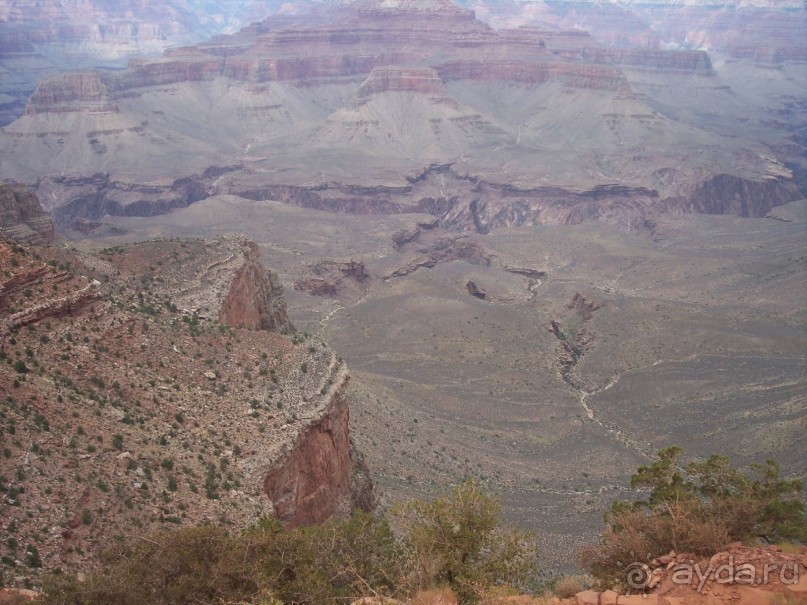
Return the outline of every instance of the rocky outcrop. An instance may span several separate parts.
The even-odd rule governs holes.
[[[234,168],[211,166],[201,174],[192,175],[159,183],[146,183],[112,178],[107,172],[78,177],[56,176],[40,179],[38,186],[40,197],[44,194],[70,200],[53,210],[53,221],[62,228],[82,230],[83,226],[76,224],[99,220],[106,215],[119,216],[150,216],[168,213],[172,210],[185,207],[208,196],[211,184],[219,176]]]
[[[39,83],[28,104],[26,111],[26,115],[34,115],[44,113],[66,113],[70,112],[85,113],[114,113],[118,111],[117,105],[112,101],[106,88],[97,72],[70,72],[49,77]]]
[[[801,198],[802,194],[794,182],[788,180],[770,179],[755,181],[728,174],[720,174],[711,178],[696,188],[686,200],[673,199],[667,202],[668,206],[678,206],[690,211],[708,214],[725,214],[744,217],[763,217],[773,208]]]
[[[478,266],[491,266],[494,262],[494,258],[473,241],[467,241],[461,237],[441,237],[431,244],[416,249],[422,256],[404,266],[396,269],[383,278],[388,279],[406,276],[422,268],[431,268],[441,263],[446,263],[459,260]],[[467,291],[472,294],[470,286]]]
[[[263,265],[257,244],[242,235],[233,234],[211,242],[204,253],[185,259],[178,271],[163,276],[163,289],[170,294],[172,302],[184,313],[196,315],[205,319],[217,319],[221,324],[237,328],[291,333],[294,329],[287,316],[284,290],[278,276]]]
[[[370,277],[363,263],[355,260],[345,261],[322,261],[308,267],[315,277],[304,277],[294,282],[294,289],[318,296],[336,297],[340,295],[348,295],[357,291],[365,292],[364,284]]]
[[[374,94],[391,91],[404,92],[413,92],[437,95],[446,95],[447,93],[444,85],[434,68],[419,68],[385,67],[374,69],[360,87],[358,93],[359,98],[369,97]]]
[[[16,183],[0,183],[0,237],[23,243],[44,245],[54,240],[54,232],[53,225],[48,217],[43,211],[37,198],[25,185]]]
[[[97,560],[94,555],[114,536],[132,531],[154,532],[167,523],[194,525],[224,518],[237,532],[272,514],[293,525],[316,522],[375,504],[368,470],[350,442],[346,366],[323,342],[240,326],[252,320],[251,328],[266,328],[266,317],[276,326],[287,321],[277,278],[262,268],[256,246],[239,235],[210,240],[158,240],[108,248],[89,254],[61,246],[36,247],[0,242],[0,350],[0,357],[0,390],[12,393],[27,405],[6,405],[4,414],[20,441],[6,444],[11,455],[0,457],[0,472],[7,478],[2,500],[4,535],[23,540],[37,551],[43,566],[21,568],[14,582],[38,584],[43,568],[89,572]],[[32,456],[26,473],[11,473],[28,452],[47,446],[48,456]],[[220,312],[234,322],[230,328],[217,321]],[[111,446],[101,447],[99,436],[112,436]],[[0,554],[14,556],[4,540]],[[156,503],[153,493],[171,494]],[[91,484],[81,479],[89,474],[98,479]],[[57,528],[46,533],[34,528]]]
[[[486,292],[478,287],[474,281],[468,281],[466,285],[466,289],[470,295],[482,300],[486,300],[487,296]]]
[[[225,325],[274,331],[287,331],[293,329],[286,313],[286,305],[283,287],[278,277],[274,272],[267,270],[261,262],[257,245],[253,242],[246,242],[242,264],[235,272],[226,295],[221,304],[218,317],[220,322]]]
[[[0,348],[4,343],[5,339],[14,331],[23,326],[36,323],[48,318],[62,317],[98,298],[100,294],[98,290],[99,282],[93,280],[85,286],[67,295],[45,299],[16,313],[12,313],[0,321]],[[0,298],[6,297],[13,289],[8,281],[7,283],[0,285]],[[34,279],[25,281],[26,286],[36,281],[42,276],[34,275]],[[56,283],[63,280],[57,279]]]
[[[324,402],[322,412],[301,431],[285,458],[274,464],[263,480],[264,491],[273,503],[276,516],[288,526],[296,526],[324,522],[340,511],[347,511],[357,507],[369,510],[373,503],[372,486],[362,460],[355,453],[349,439],[349,413],[346,393],[349,377],[343,365],[338,363],[328,381],[331,386],[323,396]]]

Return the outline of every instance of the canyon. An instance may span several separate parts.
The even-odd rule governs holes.
[[[132,60],[125,70],[63,73],[40,80],[22,116],[2,129],[0,175],[30,183],[61,229],[84,231],[104,215],[158,215],[220,193],[260,200],[277,199],[309,207],[360,213],[427,212],[447,228],[483,233],[497,226],[576,223],[593,218],[630,229],[652,222],[659,213],[694,212],[762,217],[772,206],[798,199],[805,169],[803,148],[788,116],[797,120],[805,100],[797,91],[805,82],[798,53],[787,54],[764,76],[774,79],[777,93],[760,108],[740,81],[741,69],[764,69],[752,58],[731,59],[730,69],[703,50],[609,47],[582,30],[567,32],[530,26],[498,31],[448,1],[396,6],[370,2],[340,5],[307,18],[268,20],[194,46],[168,49],[162,57]],[[647,146],[649,140],[665,140],[663,148]]]
[[[44,215],[18,194],[1,196],[3,233],[23,242],[3,252],[46,281],[14,286],[9,314],[31,311],[42,294],[58,313],[10,329],[19,342],[3,368],[14,424],[46,451],[75,439],[78,461],[13,451],[41,474],[23,496],[38,503],[55,490],[71,504],[67,521],[48,503],[34,517],[37,526],[68,527],[82,549],[118,528],[107,516],[117,484],[124,495],[120,518],[146,527],[224,518],[240,527],[258,515],[274,513],[292,526],[320,521],[350,509],[440,493],[447,485],[471,476],[499,495],[507,520],[535,531],[544,539],[540,573],[548,578],[577,569],[576,550],[593,540],[611,501],[633,497],[629,475],[659,448],[679,442],[694,460],[717,451],[744,465],[774,456],[787,474],[804,477],[804,367],[807,82],[804,7],[790,2],[652,3],[365,0],[296,6],[251,25],[172,45],[160,56],[139,56],[113,69],[59,70],[40,79],[0,131],[0,179],[19,181],[41,200]],[[72,408],[60,439],[46,440],[37,405],[59,396]],[[62,544],[56,532],[46,538],[49,563],[86,569],[90,561]],[[16,377],[12,360],[26,360],[26,346],[46,369]],[[73,388],[49,368],[67,354]],[[57,487],[48,457],[70,468]],[[160,464],[164,457],[190,469],[183,478]],[[140,406],[124,408],[115,381]],[[112,366],[93,382],[95,357]],[[108,445],[121,434],[130,458]],[[136,427],[148,442],[128,448]],[[219,498],[202,498],[208,477]],[[53,237],[46,213],[62,240],[38,249]],[[77,304],[55,301],[79,291]],[[86,508],[98,522],[80,522]]]
[[[287,316],[283,288],[275,273],[264,268],[255,244],[243,237],[149,242],[88,253],[62,248],[52,236],[34,239],[4,216],[0,255],[3,271],[0,287],[0,376],[3,449],[2,471],[4,548],[2,578],[7,586],[22,572],[27,582],[36,582],[43,567],[89,570],[112,538],[134,528],[148,532],[168,524],[197,523],[215,520],[244,528],[263,516],[277,516],[290,526],[322,521],[357,508],[370,509],[374,504],[372,484],[362,458],[350,441],[347,390],[350,376],[344,362],[323,343],[295,331]],[[36,553],[36,564],[15,570],[14,559]],[[1,195],[19,194],[20,186],[1,185]]]

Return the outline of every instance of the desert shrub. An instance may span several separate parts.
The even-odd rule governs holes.
[[[586,585],[585,578],[578,576],[565,576],[556,580],[552,585],[552,591],[554,595],[560,598],[569,598],[573,597],[578,593],[586,589]]]
[[[535,571],[535,545],[531,535],[524,532],[502,529],[499,525],[500,505],[496,499],[482,491],[479,485],[471,480],[453,488],[451,492],[433,501],[414,500],[392,511],[403,538],[402,557],[406,562],[406,577],[403,583],[412,591],[445,584],[456,593],[462,603],[475,602],[484,596],[492,586],[507,584],[526,589]]]
[[[415,501],[401,507],[395,518],[404,532],[396,537],[387,520],[368,513],[357,513],[347,520],[333,520],[322,525],[285,529],[277,519],[265,519],[236,537],[229,535],[225,529],[208,525],[160,531],[146,538],[135,538],[102,555],[102,569],[81,582],[71,575],[51,575],[46,581],[39,605],[219,605],[236,602],[242,605],[347,603],[366,595],[406,598],[429,588],[447,597],[456,593],[461,603],[472,602],[491,592],[490,588],[501,584],[524,585],[534,571],[534,552],[526,534],[502,530],[499,526],[499,503],[473,483],[466,483],[433,502]]]
[[[647,489],[648,498],[631,503],[615,502],[606,517],[606,528],[601,536],[600,544],[584,550],[582,556],[583,562],[597,578],[607,583],[624,581],[626,569],[631,563],[659,556],[672,550],[707,556],[713,554],[731,542],[794,540],[804,542],[807,538],[807,523],[802,481],[780,477],[780,467],[774,461],[750,466],[750,472],[745,473],[731,467],[728,458],[714,455],[703,461],[681,466],[678,462],[683,452],[676,446],[659,451],[657,460],[649,465],[641,466],[631,478],[631,487]]]
[[[240,539],[260,562],[258,572],[262,582],[268,589],[285,603],[319,603],[343,600],[349,601],[357,595],[368,594],[391,594],[396,590],[395,575],[396,543],[386,521],[366,513],[357,513],[347,521],[331,521],[320,526],[303,527],[285,531],[277,520],[264,520]]]
[[[92,574],[83,582],[77,581],[74,575],[53,575],[46,579],[43,594],[37,602],[43,605],[98,605],[112,603],[119,605],[144,605],[213,603],[246,601],[260,596],[261,592],[253,577],[253,563],[247,558],[241,545],[221,528],[207,525],[160,532],[146,539],[135,540],[132,544],[108,552],[103,556],[104,571]]]

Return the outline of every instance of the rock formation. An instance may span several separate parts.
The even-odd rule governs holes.
[[[474,281],[468,281],[466,285],[466,289],[470,295],[480,299],[484,301],[487,297],[486,292],[478,287]]]
[[[117,533],[154,530],[166,523],[191,524],[224,519],[236,527],[246,527],[264,515],[275,514],[291,526],[315,522],[373,505],[372,484],[362,458],[352,446],[349,434],[346,366],[324,343],[299,335],[292,339],[275,331],[290,329],[278,277],[261,266],[256,245],[238,235],[214,240],[161,240],[110,248],[87,254],[63,247],[19,246],[0,239],[0,263],[6,270],[0,282],[0,357],[14,362],[0,363],[0,390],[7,395],[0,404],[5,424],[16,436],[0,463],[4,497],[0,524],[5,535],[36,549],[46,569],[86,570],[94,564],[93,556]],[[3,555],[15,556],[11,541],[0,546]],[[31,568],[26,577],[36,582],[40,568]]]
[[[274,272],[266,270],[261,262],[257,245],[253,242],[248,242],[244,249],[243,263],[235,272],[219,311],[218,318],[222,324],[237,327],[278,331],[292,331],[293,327],[287,318],[284,292],[278,276]]]
[[[601,9],[575,5],[569,14],[542,26],[494,29],[466,10],[447,2],[370,2],[336,5],[304,20],[272,19],[198,45],[170,49],[162,57],[136,59],[123,71],[65,74],[42,81],[25,114],[0,132],[0,175],[34,184],[59,228],[85,230],[105,216],[161,214],[216,194],[232,194],[256,200],[276,200],[315,209],[360,213],[428,213],[445,228],[486,233],[495,228],[535,224],[572,224],[595,218],[629,230],[645,229],[662,212],[699,212],[762,216],[774,206],[802,197],[803,147],[796,135],[802,123],[797,73],[774,73],[777,93],[768,101],[738,93],[746,60],[715,63],[706,51],[696,48],[666,49],[664,35],[642,47],[626,47],[628,39],[607,47],[590,32],[560,30],[567,17]],[[628,17],[635,6],[597,12],[605,27]],[[307,288],[332,295],[327,284],[312,282]]]
[[[17,183],[0,183],[0,237],[23,243],[40,245],[53,242],[54,232],[52,223],[42,209],[36,195],[31,192],[27,186]]]
[[[319,416],[302,430],[285,458],[275,463],[264,479],[264,490],[273,502],[275,513],[281,520],[292,526],[324,522],[339,511],[349,511],[358,502],[368,506],[372,506],[372,485],[362,459],[358,457],[349,440],[349,412],[346,392],[349,378],[343,363],[337,362],[332,368],[323,388],[325,407]]]
[[[69,72],[49,77],[39,83],[26,108],[26,114],[80,112],[93,113],[117,113],[117,107],[110,97],[97,72]]]
[[[355,260],[345,261],[323,261],[308,267],[314,277],[307,277],[299,279],[294,283],[294,290],[303,291],[313,295],[333,297],[354,294],[358,292],[365,293],[365,283],[370,277],[363,263]]]

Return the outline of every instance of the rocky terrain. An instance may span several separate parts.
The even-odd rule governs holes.
[[[74,495],[67,520],[88,509],[91,521],[68,529],[91,538],[117,500],[93,484],[111,466],[124,496],[122,514],[154,526],[164,518],[241,520],[236,505],[252,515],[268,492],[275,511],[290,523],[317,521],[334,511],[315,502],[344,495],[347,472],[345,395],[351,401],[350,427],[386,504],[405,497],[432,495],[464,477],[475,477],[501,497],[506,518],[543,538],[541,573],[550,576],[576,569],[576,550],[593,539],[612,500],[630,498],[629,476],[659,448],[680,443],[694,459],[719,451],[741,465],[776,457],[787,474],[804,478],[805,443],[805,128],[807,77],[801,52],[804,7],[692,2],[661,6],[643,3],[465,2],[476,14],[445,0],[341,2],[309,16],[284,15],[111,72],[76,71],[42,79],[20,118],[0,130],[0,175],[33,186],[60,232],[85,253],[23,248],[16,262],[79,266],[56,306],[70,312],[8,333],[21,344],[6,346],[14,426],[48,436],[18,409],[33,384],[77,408],[60,441],[89,456],[61,475]],[[148,433],[137,442],[131,424],[106,415],[118,399],[115,380],[142,405],[122,410]],[[5,435],[13,460],[49,468],[29,441]],[[64,355],[82,355],[73,392],[49,368]],[[126,379],[103,374],[103,388],[90,381],[94,356],[126,367]],[[289,435],[286,454],[263,451],[260,428]],[[190,475],[161,467],[161,448],[177,446]],[[288,478],[310,464],[324,470],[293,491]],[[62,543],[33,521],[25,535]],[[307,415],[324,404],[334,411],[314,427]],[[32,510],[49,527],[62,527],[56,512]],[[75,313],[86,320],[87,333],[63,324]],[[325,341],[352,367],[349,388],[341,365]],[[31,313],[23,287],[13,311]],[[99,418],[103,424],[79,437],[77,427]],[[219,240],[236,229],[254,242]],[[202,413],[182,393],[210,401]],[[208,475],[220,498],[203,498]],[[277,272],[261,278],[258,255]],[[298,328],[292,341],[269,330]],[[108,446],[116,433],[123,437],[123,450]],[[148,493],[129,490],[130,481],[148,485]],[[14,371],[17,355],[32,371]],[[135,465],[114,461],[127,450]],[[279,283],[290,310],[283,317]]]
[[[751,218],[691,214],[663,215],[652,227],[625,233],[598,222],[558,226],[495,227],[486,234],[447,233],[429,214],[404,214],[368,217],[218,195],[167,215],[148,217],[107,217],[95,228],[96,245],[113,246],[145,238],[201,235],[214,238],[227,230],[220,217],[241,226],[281,276],[294,326],[329,342],[349,363],[352,434],[365,455],[383,504],[406,498],[441,493],[446,485],[473,476],[501,497],[507,520],[536,531],[542,540],[540,573],[550,576],[576,569],[576,549],[594,540],[612,500],[628,498],[630,474],[662,446],[679,443],[695,458],[720,451],[740,465],[775,457],[789,475],[803,476],[805,414],[803,405],[805,264],[804,249],[805,202],[776,207],[767,217]],[[486,294],[484,300],[469,293],[468,282]]]
[[[786,53],[770,70],[745,57],[730,60],[703,50],[610,46],[583,31],[561,31],[553,24],[497,30],[447,0],[413,4],[370,1],[337,5],[306,19],[273,18],[195,46],[170,49],[160,58],[132,60],[122,72],[66,73],[40,81],[22,117],[0,130],[0,176],[31,183],[60,228],[83,231],[104,215],[154,215],[183,207],[215,194],[232,194],[256,200],[278,200],[304,207],[367,214],[428,213],[449,229],[484,233],[494,227],[530,224],[572,224],[595,218],[628,229],[639,228],[664,213],[696,212],[762,217],[770,208],[799,198],[804,173],[804,71],[800,56]]]
[[[36,196],[25,186],[21,184],[8,183],[0,185],[0,237],[18,242],[32,244],[46,244],[52,242],[54,238],[54,231],[52,223],[48,216],[44,213]]]
[[[227,31],[235,31],[280,9],[284,3],[274,0],[154,0],[147,2],[124,0],[109,2],[98,0],[72,0],[68,2],[39,2],[32,0],[7,0],[0,5],[0,125],[5,125],[21,115],[37,81],[42,78],[68,69],[85,68],[122,69],[132,57],[158,55],[168,48],[200,41]],[[294,12],[293,3],[286,3],[285,12]]]
[[[349,376],[344,362],[320,340],[292,331],[277,275],[263,268],[254,244],[239,235],[210,240],[163,240],[84,253],[54,245],[0,242],[0,357],[0,422],[2,502],[2,580],[8,586],[35,582],[44,568],[88,569],[104,548],[132,533],[145,533],[167,524],[190,524],[208,520],[243,528],[263,515],[276,515],[289,525],[323,521],[335,514],[372,506],[372,487],[362,460],[350,442],[347,392]]]

